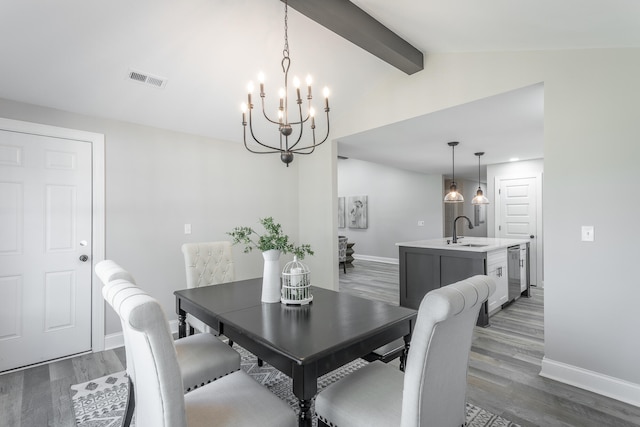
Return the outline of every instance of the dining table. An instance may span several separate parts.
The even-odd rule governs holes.
[[[416,310],[356,296],[311,285],[312,302],[305,305],[287,305],[279,302],[273,303],[261,303],[262,278],[257,278],[227,283],[174,291],[179,325],[179,337],[185,337],[187,331],[186,314],[189,313],[292,379],[292,391],[299,403],[299,426],[312,426],[311,402],[317,393],[317,381],[319,377],[363,356],[386,344],[403,337],[405,341],[405,355],[409,348],[412,330],[417,314]]]

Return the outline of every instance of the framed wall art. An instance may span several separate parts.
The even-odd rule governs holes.
[[[368,206],[368,196],[364,195],[365,196],[349,196],[348,201],[347,211],[349,220],[348,223],[349,228],[364,229],[368,228],[368,220],[367,216]]]

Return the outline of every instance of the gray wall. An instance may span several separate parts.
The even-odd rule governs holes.
[[[298,202],[297,169],[295,161],[289,168],[284,167],[277,156],[255,156],[247,152],[242,145],[121,122],[98,119],[0,99],[0,116],[8,118],[105,134],[106,169],[106,258],[114,260],[132,272],[139,285],[160,300],[169,319],[176,319],[173,291],[186,287],[184,263],[180,247],[185,242],[228,240],[226,233],[239,224],[258,227],[257,218],[272,216],[282,224],[286,232],[298,241]],[[243,254],[240,247],[234,247],[237,279],[262,276],[263,262],[260,253]],[[105,329],[107,334],[118,332],[121,326],[114,312],[107,307]],[[184,223],[192,224],[192,234],[184,235]]]
[[[440,175],[430,175],[414,173],[369,162],[354,159],[338,160],[338,196],[368,195],[368,229],[347,228],[338,228],[337,234],[348,236],[350,242],[355,242],[354,249],[356,256],[362,255],[368,257],[398,260],[398,248],[394,245],[399,242],[441,237],[442,211],[442,179]],[[418,226],[418,220],[426,221],[424,226]]]

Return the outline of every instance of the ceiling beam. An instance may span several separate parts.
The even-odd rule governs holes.
[[[287,0],[288,5],[309,18],[381,59],[410,75],[423,69],[424,54],[354,4],[347,0]]]

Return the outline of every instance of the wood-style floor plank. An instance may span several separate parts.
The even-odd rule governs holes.
[[[42,365],[24,371],[22,406],[21,413],[21,426],[47,426],[52,425],[52,400],[50,382],[49,369],[49,365]]]
[[[20,427],[21,423],[21,417],[23,390],[24,371],[18,371],[8,373],[0,376],[0,427]]]

